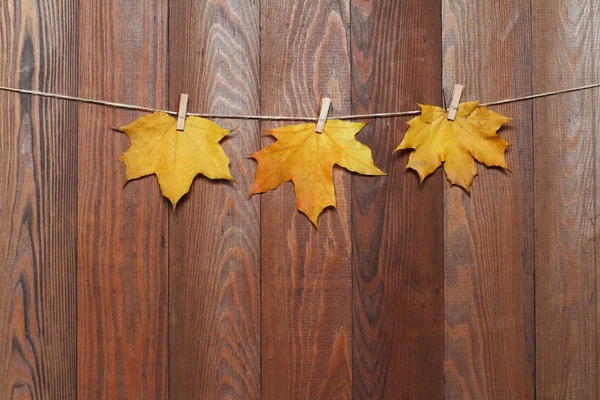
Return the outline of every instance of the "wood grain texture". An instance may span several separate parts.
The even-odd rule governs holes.
[[[376,163],[390,175],[377,179],[355,175],[352,183],[353,283],[353,392],[356,399],[444,398],[443,372],[443,231],[442,174],[439,170],[421,186],[416,174],[406,170],[408,152],[391,154],[406,132],[406,119],[379,119],[371,122],[357,137],[373,150]],[[416,0],[401,2],[352,1],[352,98],[353,114],[415,109],[416,103],[439,104],[441,100],[441,2]]]
[[[335,167],[334,179],[338,208],[327,208],[320,217],[318,231],[305,215],[296,210],[292,183],[286,183],[275,190],[261,195],[262,319],[263,334],[262,373],[263,398],[268,399],[350,399],[352,390],[351,367],[352,332],[351,301],[350,173]],[[350,112],[349,0],[336,1],[262,0],[261,16],[262,113],[269,114],[316,116],[321,95],[333,98],[332,114]],[[263,145],[272,144],[272,138],[264,134]],[[278,125],[264,123],[263,130]]]
[[[597,110],[599,91],[596,89],[538,100],[534,103],[536,259],[537,396],[543,399],[560,398],[599,399],[598,370],[598,282],[597,259],[598,247],[597,204],[598,128],[600,124],[600,115]],[[534,80],[535,91],[553,90],[597,82],[600,78],[598,49],[600,45],[600,4],[596,1],[545,1],[533,0],[534,24],[533,28]]]
[[[109,129],[128,124],[142,114],[81,104],[79,111],[78,172],[78,322],[77,335],[78,357],[78,396],[82,399],[149,399],[166,398],[168,394],[167,331],[168,292],[167,271],[168,221],[169,203],[161,196],[155,177],[148,177],[124,185],[126,167],[117,160],[129,145],[126,135]],[[166,107],[166,60],[167,8],[152,0],[92,0],[79,3],[79,96],[161,107]]]
[[[533,234],[533,177],[531,103],[518,103],[493,108],[493,110],[515,119],[500,130],[499,134],[514,146],[508,149],[506,156],[512,174],[478,165],[479,176],[474,181],[471,197],[462,189],[445,184],[445,288],[445,366],[446,398],[498,399],[503,398],[525,399],[534,397],[534,342],[533,283],[534,253]],[[474,100],[489,101],[527,94],[531,92],[531,25],[530,4],[528,0],[510,0],[491,2],[475,2],[464,0],[445,0],[443,4],[443,29],[444,85],[448,98],[455,83],[466,84],[462,101]]]
[[[246,156],[273,141],[254,121],[216,121],[234,132],[222,142],[236,182],[218,182],[199,177],[173,212],[153,176],[125,184],[125,166],[117,160],[129,145],[126,135],[109,130],[140,117],[139,113],[0,91],[0,399],[442,399],[599,399],[598,237],[599,89],[496,107],[492,109],[515,119],[499,131],[512,145],[506,154],[511,173],[480,167],[470,198],[461,188],[451,188],[439,170],[421,186],[415,173],[405,170],[408,153],[391,154],[407,130],[403,118],[375,119],[356,137],[372,149],[376,165],[390,174],[385,177],[365,177],[334,169],[338,205],[321,214],[318,231],[296,207],[292,183],[248,200],[257,164]],[[333,98],[333,115],[415,109],[415,102],[439,105],[445,88],[447,100],[455,82],[467,85],[463,100],[489,101],[600,82],[600,2],[593,0],[416,0],[394,1],[348,0],[170,0],[21,0],[0,2],[0,84],[176,110],[180,92],[190,94],[190,112],[316,116],[320,95]],[[262,129],[286,124],[269,122]]]
[[[77,108],[72,104],[3,92],[0,96],[0,399],[68,399],[74,397],[76,388],[76,323],[76,218],[77,176],[73,173],[77,164]],[[77,8],[73,1],[44,1],[2,2],[0,8],[0,84],[31,89],[75,93],[77,88],[77,55],[71,52],[77,37]]]
[[[231,159],[230,169],[236,182],[210,180],[202,176],[194,181],[191,192],[183,198],[170,218],[170,341],[170,397],[176,399],[260,399],[260,332],[260,198],[247,199],[256,166],[247,156],[259,148],[260,136],[256,121],[216,121],[228,129],[239,128],[222,142],[225,152]],[[259,1],[229,0],[221,2],[186,0],[171,2],[169,43],[170,53],[170,69],[169,74],[171,107],[175,109],[180,92],[190,94],[189,111],[194,112],[209,112],[225,114],[260,114],[259,79]]]

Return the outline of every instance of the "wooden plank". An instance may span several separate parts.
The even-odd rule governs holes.
[[[230,166],[235,182],[215,181],[200,177],[194,181],[191,192],[183,198],[170,218],[170,342],[170,397],[174,399],[260,399],[260,221],[259,198],[247,199],[255,168],[248,155],[259,148],[260,136],[257,122],[238,120],[215,121],[228,129],[240,127],[221,143],[231,162]],[[256,114],[260,113],[259,92],[260,83],[259,68],[259,3],[242,0],[230,0],[219,2],[184,0],[170,3],[170,105],[175,108],[180,93],[190,93],[189,111],[231,114]]]
[[[275,190],[261,195],[262,324],[263,330],[262,382],[264,399],[301,398],[350,398],[352,388],[351,365],[352,332],[351,301],[350,174],[336,167],[334,174],[338,209],[329,208],[320,216],[318,231],[305,215],[296,210],[292,183],[287,183]],[[316,116],[321,95],[332,98],[331,115],[350,112],[349,0],[334,2],[323,0],[307,2],[296,0],[263,0],[261,6],[261,33],[262,109],[264,114]],[[270,145],[274,139],[264,134],[263,145]],[[263,130],[283,124],[264,123]]]
[[[130,144],[126,136],[110,129],[130,123],[143,114],[82,104],[79,108],[78,211],[78,397],[83,399],[166,398],[168,394],[167,335],[167,261],[169,203],[162,198],[155,177],[145,178],[124,185],[126,167],[117,160]],[[167,8],[151,0],[120,1],[91,0],[79,3],[79,96],[104,99],[125,103],[164,107],[166,96],[166,58]]]
[[[475,179],[470,197],[462,189],[445,184],[445,289],[445,368],[446,398],[514,398],[525,399],[534,397],[535,329],[533,306],[534,233],[533,228],[533,171],[531,103],[518,103],[492,108],[497,112],[515,119],[499,132],[513,146],[508,149],[506,157],[512,174],[478,165],[479,176]],[[487,2],[474,2],[466,0],[445,0],[443,4],[443,82],[448,97],[455,83],[465,84],[463,101],[476,100],[489,101],[527,94],[531,91],[531,21],[530,2],[526,0]]]
[[[421,186],[416,174],[406,171],[408,153],[392,154],[393,149],[399,144],[406,130],[406,119],[380,119],[372,121],[357,137],[372,148],[376,164],[390,175],[382,178],[352,176],[352,219],[354,279],[353,294],[353,392],[355,398],[383,399],[414,398],[440,399],[444,397],[443,372],[443,229],[442,174],[439,170]],[[416,109],[416,103],[441,104],[441,2],[437,0],[412,0],[405,2],[377,2],[355,1],[352,7],[352,97],[353,113],[366,113]]]
[[[536,311],[537,341],[536,358],[537,394],[539,398],[600,398],[600,390],[598,382],[598,276],[596,255],[599,251],[597,236],[597,174],[598,166],[597,143],[600,114],[597,110],[599,91],[596,89],[536,100],[534,106],[536,260]],[[598,49],[600,45],[600,3],[592,0],[573,2],[533,0],[532,4],[534,18],[533,33],[534,87],[536,92],[550,91],[598,82],[600,75],[598,68]]]
[[[46,399],[73,398],[76,388],[76,347],[73,338],[76,334],[76,221],[77,176],[73,173],[77,164],[77,106],[71,103],[3,92],[0,96],[0,227],[0,399]],[[77,54],[72,52],[77,36],[77,5],[71,0],[56,0],[28,5],[19,2],[1,2],[0,10],[0,85],[75,94],[77,88],[76,63]]]

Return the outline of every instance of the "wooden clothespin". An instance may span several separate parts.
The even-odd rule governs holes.
[[[178,113],[177,124],[177,130],[179,131],[183,131],[185,127],[185,122],[187,114],[187,112],[188,94],[181,94],[180,97],[179,109]]]
[[[317,123],[316,129],[315,129],[317,133],[322,133],[325,125],[331,104],[331,98],[324,97],[321,101],[321,105],[320,114]]]
[[[463,89],[463,85],[455,84],[453,89],[452,98],[449,106],[447,111],[448,115],[448,120],[454,121],[456,117],[456,114],[458,110],[460,101],[462,94]]]

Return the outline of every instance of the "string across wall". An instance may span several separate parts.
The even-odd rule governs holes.
[[[149,107],[102,100],[85,98],[42,91],[0,86],[0,90],[4,91],[56,99],[123,109],[147,112],[159,111],[171,115],[177,115],[177,111],[163,110]],[[187,113],[188,116],[196,116],[205,118],[228,119],[261,120],[284,121],[315,121],[316,117],[294,116],[266,115],[227,114],[209,113]],[[553,96],[566,93],[575,92],[600,87],[600,83],[596,83],[587,85],[565,89],[510,98],[479,104],[482,106],[494,106],[547,97]],[[411,111],[404,111],[346,115],[330,117],[328,119],[351,120],[356,119],[389,118],[416,115],[420,114],[421,110],[413,110]]]

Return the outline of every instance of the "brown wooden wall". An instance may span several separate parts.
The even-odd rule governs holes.
[[[324,211],[317,231],[295,207],[292,183],[248,200],[257,164],[246,156],[273,141],[261,131],[278,123],[220,120],[225,128],[239,128],[223,142],[236,183],[198,179],[173,213],[153,176],[124,185],[125,169],[118,159],[128,146],[127,136],[110,130],[140,117],[141,113],[0,91],[0,399],[599,399],[598,234],[600,89],[493,107],[513,120],[499,132],[513,145],[506,155],[511,172],[479,167],[471,196],[448,184],[439,170],[421,186],[415,173],[405,170],[408,154],[391,154],[405,133],[407,118],[374,119],[357,137],[370,147],[385,177],[362,177],[337,168],[334,174],[338,207]],[[315,115],[321,94],[332,96],[334,114],[414,110],[417,102],[441,105],[456,82],[467,85],[463,99],[488,101],[600,82],[600,2],[593,0],[402,0],[7,0],[0,2],[0,84],[174,110],[181,92],[190,93],[190,111],[241,114]]]

